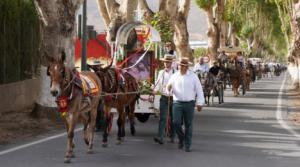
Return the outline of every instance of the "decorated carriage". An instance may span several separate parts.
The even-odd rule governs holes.
[[[155,79],[155,69],[157,65],[156,59],[161,55],[161,39],[158,32],[152,27],[141,22],[129,22],[119,27],[115,38],[115,42],[107,42],[106,38],[108,34],[100,34],[94,39],[89,40],[87,44],[87,63],[95,67],[95,71],[100,70],[98,66],[108,66],[110,65],[116,69],[116,79],[111,79],[112,81],[108,83],[103,83],[103,85],[108,85],[121,84],[123,76],[123,73],[127,73],[131,75],[138,84],[138,88],[136,91],[126,92],[115,94],[112,91],[105,93],[108,98],[110,93],[112,98],[124,93],[138,94],[140,100],[139,101],[134,110],[134,114],[140,122],[146,122],[151,114],[155,114],[159,111],[153,106],[157,106],[157,101],[153,102],[149,102],[150,89]],[[80,61],[80,54],[81,52],[80,41],[76,42],[75,55],[76,61]],[[106,89],[110,89],[109,85]],[[116,110],[112,110],[112,112],[116,112]]]
[[[218,53],[225,52],[228,57],[226,62],[225,62],[221,68],[224,72],[225,78],[224,76],[223,82],[226,89],[227,79],[229,79],[231,86],[232,84],[232,89],[234,93],[234,96],[238,96],[239,94],[239,88],[241,85],[242,94],[245,95],[246,91],[246,72],[245,68],[241,67],[236,60],[236,56],[239,52],[243,54],[244,56],[244,53],[242,49],[238,47],[222,47],[218,49]]]

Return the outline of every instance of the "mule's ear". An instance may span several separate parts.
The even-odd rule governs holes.
[[[62,63],[65,61],[66,57],[66,55],[64,51],[61,51],[61,58],[60,59]]]
[[[55,58],[47,55],[45,57],[48,62],[53,63],[55,60]]]

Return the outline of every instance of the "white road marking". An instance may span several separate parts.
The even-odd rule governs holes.
[[[65,136],[68,134],[66,132],[52,136],[39,140],[29,143],[22,145],[12,148],[2,151],[0,151],[0,156],[1,156],[8,153],[23,149],[34,145],[42,143],[48,141],[61,137]],[[76,132],[83,130],[82,126],[81,128],[78,128],[73,131]],[[118,119],[116,118],[118,117],[114,117],[114,120]]]
[[[282,96],[284,87],[286,80],[286,75],[285,73],[284,79],[281,85],[280,90],[278,95],[277,104],[276,118],[279,124],[285,129],[296,137],[300,139],[300,134],[298,133],[285,122],[282,116]]]
[[[51,140],[61,137],[65,136],[68,133],[64,132],[66,133],[63,133],[52,136],[39,140],[29,143],[22,145],[12,148],[5,150],[0,152],[0,156],[1,156],[8,153],[23,149],[31,146],[45,142]],[[78,128],[73,132],[77,132],[83,130],[83,128]]]

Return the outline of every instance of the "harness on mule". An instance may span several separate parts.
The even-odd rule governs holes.
[[[71,73],[72,78],[64,89],[64,91],[71,87],[70,95],[68,96],[61,96],[57,97],[56,101],[59,111],[60,112],[62,117],[66,116],[67,111],[68,113],[69,107],[69,103],[72,99],[78,93],[75,88],[75,86],[81,90],[82,90],[82,95],[84,96],[84,100],[86,100],[89,106],[91,104],[91,100],[90,97],[92,97],[96,95],[99,92],[99,88],[95,81],[91,78],[85,75],[81,74],[75,69],[73,69]]]

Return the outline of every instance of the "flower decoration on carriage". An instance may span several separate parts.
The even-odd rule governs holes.
[[[151,65],[152,65],[153,69],[157,69],[159,66],[159,61],[156,59],[154,59]]]
[[[151,94],[152,93],[152,89],[153,85],[150,81],[145,80],[139,83],[139,90],[140,94]]]

